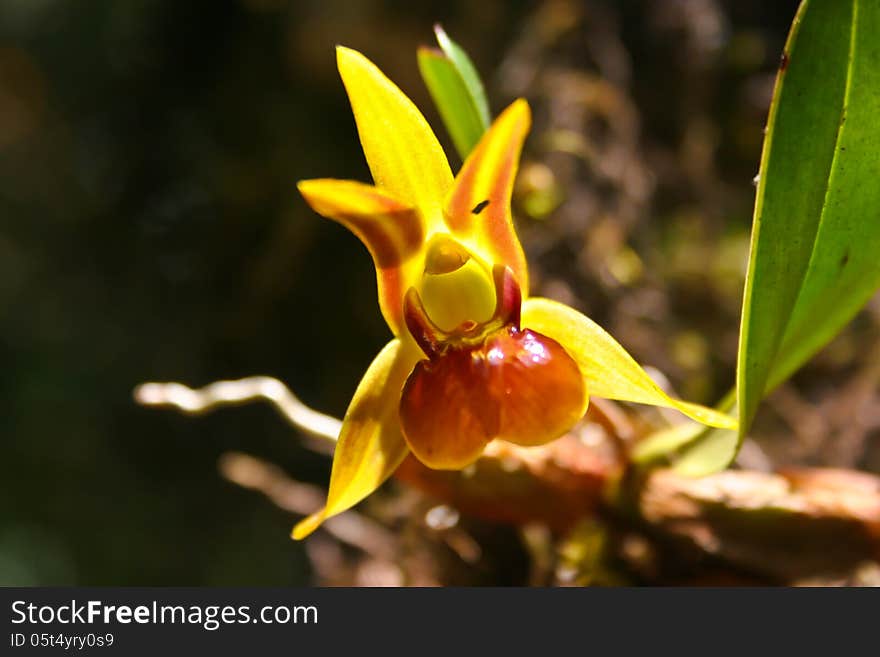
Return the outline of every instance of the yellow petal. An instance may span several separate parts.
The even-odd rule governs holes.
[[[418,284],[421,272],[421,261],[414,257],[423,247],[425,231],[420,212],[382,189],[354,181],[327,179],[299,181],[298,189],[313,209],[320,214],[343,224],[359,237],[369,250],[376,266],[379,302],[382,313],[394,334],[401,335],[405,328],[402,316],[403,295],[409,287]]]
[[[513,225],[510,206],[512,189],[518,166],[521,149],[531,123],[530,110],[526,100],[520,99],[510,105],[495,121],[468,158],[456,178],[445,204],[445,218],[450,230],[478,252],[489,262],[510,267],[519,283],[524,297],[528,295],[528,273],[525,257]]]
[[[442,202],[452,182],[452,176],[447,159],[436,137],[424,117],[408,97],[370,61],[359,52],[341,46],[336,48],[338,68],[350,100],[363,149],[376,185],[389,191],[405,203],[419,208],[429,222],[440,221]]]
[[[563,304],[543,298],[535,298],[524,301],[522,311],[522,327],[538,331],[560,342],[578,363],[584,375],[589,394],[599,397],[674,408],[691,418],[707,425],[734,430],[737,425],[735,419],[723,413],[695,404],[671,398],[657,386],[649,376],[615,339],[586,316]]]
[[[378,488],[396,469],[408,452],[400,427],[398,409],[402,385],[420,356],[413,346],[394,339],[377,356],[360,382],[344,418],[334,456],[326,507],[296,524],[291,535],[298,540],[305,538],[325,520],[352,507]]]

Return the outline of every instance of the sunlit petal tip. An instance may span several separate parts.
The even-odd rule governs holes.
[[[361,238],[376,258],[378,267],[397,264],[422,247],[424,236],[424,226],[418,211],[382,189],[355,181],[331,179],[313,179],[298,182],[297,187],[304,198],[317,213],[341,223]]]
[[[304,198],[317,213],[341,223],[354,233],[367,247],[373,257],[377,272],[379,302],[384,317],[395,335],[400,335],[403,329],[401,313],[403,292],[416,281],[419,274],[418,268],[412,264],[404,265],[423,248],[425,229],[421,213],[383,189],[355,181],[328,179],[302,180],[296,185]]]
[[[359,67],[372,67],[378,69],[364,54],[357,50],[348,47],[338,43],[335,47],[337,62],[337,68],[343,76],[353,72]]]
[[[360,52],[337,45],[337,65],[351,103],[363,149],[376,185],[392,193],[409,205],[418,207],[430,221],[436,216],[438,221],[443,200],[452,182],[452,174],[446,157],[438,140],[424,117],[411,100],[374,64]]]
[[[326,517],[325,510],[321,510],[305,518],[296,524],[291,533],[291,537],[295,540],[302,540],[306,538],[310,535],[322,524]]]
[[[297,187],[301,194],[311,203],[328,209],[328,213],[349,213],[372,214],[384,212],[397,212],[413,208],[412,206],[387,191],[358,181],[329,178],[298,180]]]
[[[531,126],[531,110],[528,101],[524,98],[518,98],[511,103],[499,116],[498,121],[509,121],[518,125],[516,130],[524,133],[528,132]]]
[[[292,538],[299,539],[308,535],[325,520],[352,507],[377,489],[396,469],[408,453],[407,445],[402,435],[398,415],[400,393],[404,381],[418,359],[417,349],[395,338],[377,355],[359,384],[345,415],[334,455],[326,507],[298,523],[293,531]]]
[[[703,424],[726,429],[736,429],[737,423],[735,419],[726,414],[710,408],[672,398],[653,381],[648,374],[613,337],[586,316],[563,304],[543,298],[532,298],[523,302],[522,323],[524,327],[536,330],[558,341],[577,362],[584,377],[590,394],[597,397],[672,408]]]

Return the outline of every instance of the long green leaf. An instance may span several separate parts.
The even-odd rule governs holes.
[[[880,4],[879,0],[804,0],[794,21],[778,73],[761,164],[740,335],[737,385],[740,432],[711,432],[686,450],[679,467],[693,474],[721,469],[732,460],[762,397],[789,376],[827,342],[856,314],[880,284]]]
[[[419,69],[444,124],[460,157],[464,160],[479,140],[485,130],[470,100],[466,86],[450,60],[438,50],[421,46],[417,53]]]
[[[491,116],[484,88],[480,77],[470,58],[464,50],[446,34],[439,24],[434,26],[435,35],[442,50],[454,65],[468,90],[469,95],[472,100],[481,122],[487,130],[491,122]]]
[[[441,50],[424,47],[419,48],[417,53],[420,72],[460,157],[465,160],[488,128],[491,121],[483,85],[470,59],[461,47],[450,39],[439,25],[434,27]]]
[[[853,5],[851,50],[844,106],[840,116],[840,128],[828,188],[809,266],[769,378],[768,389],[772,389],[787,378],[840,331],[865,304],[880,286],[880,2],[876,0],[855,0]]]

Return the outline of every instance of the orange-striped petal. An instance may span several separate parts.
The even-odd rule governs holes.
[[[340,46],[337,50],[338,68],[350,100],[363,149],[376,185],[387,190],[405,203],[420,209],[429,223],[441,221],[442,202],[452,183],[452,176],[447,159],[435,135],[423,116],[410,99],[369,60],[360,53]]]
[[[736,429],[737,423],[734,418],[710,408],[672,398],[661,389],[615,339],[587,317],[566,305],[543,298],[531,298],[522,303],[522,326],[538,331],[558,341],[577,362],[583,374],[590,395],[598,397],[673,408],[701,423],[719,428]]]
[[[418,351],[410,344],[394,339],[376,357],[361,381],[346,412],[335,451],[326,506],[297,524],[292,533],[293,538],[298,540],[306,537],[325,520],[352,507],[378,488],[395,470],[409,451],[401,433],[398,412],[401,389],[406,378],[418,358]]]
[[[299,181],[298,189],[313,209],[320,214],[343,224],[359,237],[371,253],[376,266],[379,301],[382,313],[395,335],[400,335],[405,329],[402,319],[402,301],[404,292],[418,282],[421,272],[421,262],[415,256],[422,248],[425,230],[420,213],[382,189],[354,181],[327,179]]]
[[[528,291],[528,272],[524,254],[513,225],[510,207],[511,196],[523,143],[530,127],[531,120],[529,106],[525,100],[519,99],[510,105],[495,121],[463,165],[446,200],[444,216],[450,230],[466,244],[484,257],[487,261],[508,266],[513,270],[525,297]]]

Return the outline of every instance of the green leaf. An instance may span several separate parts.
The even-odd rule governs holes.
[[[838,333],[868,301],[880,285],[880,4],[875,0],[854,0],[853,5],[851,47],[844,104],[840,114],[840,126],[824,204],[809,265],[766,387],[771,390],[786,379]]]
[[[645,465],[664,457],[678,449],[692,442],[703,433],[705,429],[703,425],[693,422],[683,422],[658,431],[639,441],[633,448],[629,456],[631,461],[637,465]]]
[[[880,37],[880,3],[875,0],[804,0],[795,17],[777,77],[760,169],[740,338],[737,380],[740,432],[712,432],[692,445],[685,457],[689,472],[710,471],[727,465],[734,456],[763,396],[787,378],[849,322],[880,285]]]
[[[490,125],[490,115],[482,83],[469,57],[439,26],[435,26],[435,33],[443,51],[422,46],[417,53],[420,72],[445,125],[462,160],[466,159]]]
[[[683,476],[698,477],[717,472],[724,469],[731,464],[737,455],[739,444],[736,431],[721,429],[710,429],[705,431],[703,436],[685,447],[673,464],[675,471]]]
[[[659,459],[665,459],[678,449],[673,465],[680,474],[687,476],[698,476],[724,469],[736,457],[737,441],[737,432],[734,430],[715,428],[710,429],[694,422],[684,422],[656,432],[637,443],[630,454],[631,461],[637,465],[646,466]],[[715,407],[720,412],[736,414],[735,401],[735,390],[732,389]]]
[[[483,85],[478,72],[466,52],[455,42],[450,39],[439,24],[434,26],[435,35],[442,50],[454,65],[468,90],[468,94],[472,100],[484,128],[488,129],[491,122],[491,116]]]

